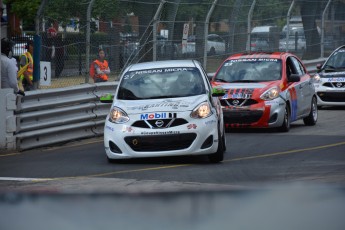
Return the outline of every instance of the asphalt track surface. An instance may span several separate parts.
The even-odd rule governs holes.
[[[98,138],[72,142],[61,145],[20,152],[0,153],[0,212],[4,214],[0,218],[0,229],[113,229],[114,220],[119,228],[132,229],[312,229],[345,229],[345,221],[343,217],[345,210],[345,108],[330,107],[319,111],[319,118],[316,126],[305,126],[301,120],[293,124],[289,133],[282,133],[268,129],[231,130],[226,133],[227,149],[224,162],[217,164],[210,164],[206,157],[177,157],[128,160],[113,164],[108,163],[104,152],[102,138]],[[19,215],[22,221],[16,221]]]

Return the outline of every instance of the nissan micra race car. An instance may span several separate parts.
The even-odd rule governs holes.
[[[226,94],[221,98],[221,104],[223,109],[225,126],[228,128],[251,127],[255,127],[266,128],[275,127],[282,131],[289,131],[291,123],[299,119],[303,119],[305,125],[315,125],[318,117],[317,102],[315,91],[311,76],[306,71],[306,69],[298,57],[292,54],[283,52],[276,52],[274,53],[266,53],[236,54],[228,58],[221,64],[211,82],[214,87],[222,87],[226,90]]]
[[[316,66],[318,69],[317,74],[314,75],[314,83],[317,94],[317,104],[319,107],[326,106],[345,106],[345,45],[343,45],[334,50],[330,56],[327,59],[323,65]]]
[[[121,77],[114,96],[108,95],[101,97],[101,102],[112,102],[110,112],[105,121],[104,134],[104,143],[106,155],[110,161],[117,159],[189,155],[208,155],[210,162],[222,162],[226,144],[223,117],[219,97],[224,95],[224,90],[213,89],[200,63],[194,60],[170,60],[135,64],[126,68]]]

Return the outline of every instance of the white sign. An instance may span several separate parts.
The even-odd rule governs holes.
[[[40,85],[46,86],[50,86],[51,84],[51,62],[40,61]]]

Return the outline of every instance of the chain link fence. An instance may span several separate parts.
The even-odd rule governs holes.
[[[214,72],[223,60],[228,56],[238,52],[261,51],[288,51],[296,54],[305,60],[328,56],[332,50],[345,43],[345,1],[341,0],[208,0],[137,0],[84,0],[80,1],[64,0],[42,0],[43,8],[38,17],[39,31],[34,31],[41,36],[41,61],[51,62],[52,72],[52,86],[39,86],[39,88],[66,87],[64,86],[92,82],[88,75],[90,63],[97,58],[98,48],[104,49],[111,70],[110,81],[117,80],[119,75],[124,68],[132,63],[156,60],[185,59],[196,59],[203,63],[208,72]]]

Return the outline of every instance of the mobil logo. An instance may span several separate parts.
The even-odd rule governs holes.
[[[167,118],[167,113],[148,113],[146,114],[141,114],[141,115],[140,119],[143,120],[158,119],[163,119]]]

